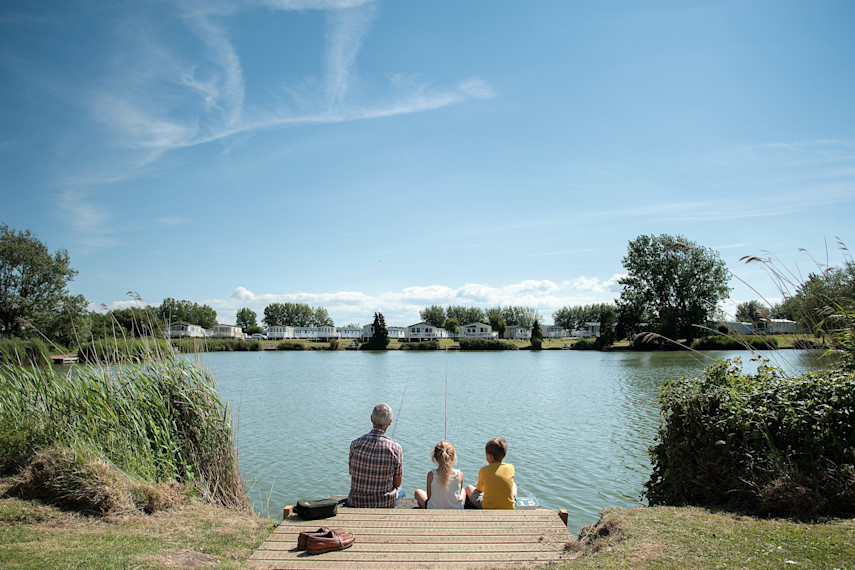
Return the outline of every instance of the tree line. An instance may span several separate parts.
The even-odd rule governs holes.
[[[211,306],[166,297],[160,305],[89,312],[85,297],[69,293],[68,285],[77,274],[65,249],[52,252],[28,230],[20,231],[0,223],[0,338],[24,338],[40,334],[57,346],[77,344],[93,338],[159,335],[170,323],[185,322],[208,328],[217,326],[217,313]],[[716,308],[728,296],[730,273],[718,253],[679,235],[642,235],[629,242],[622,263],[628,274],[619,281],[621,292],[615,302],[563,307],[553,312],[554,323],[569,330],[578,329],[583,322],[598,322],[606,342],[643,331],[656,333],[661,338],[690,340],[705,333],[710,323],[722,319]],[[848,254],[842,267],[821,267],[783,292],[784,302],[772,305],[754,299],[738,305],[736,318],[756,324],[775,318],[794,319],[803,330],[826,335],[838,325],[836,314],[855,300],[855,264]],[[422,321],[456,334],[460,326],[473,322],[489,323],[501,336],[509,326],[517,325],[529,328],[542,320],[536,307],[514,306],[487,308],[433,305],[420,311]],[[272,303],[264,309],[262,322],[267,326],[310,326],[335,325],[327,310],[302,303]],[[235,323],[248,333],[261,332],[256,313],[247,307],[238,309]],[[769,264],[768,260],[750,257],[743,260]],[[780,283],[787,276],[773,271]],[[142,298],[130,293],[141,306]]]

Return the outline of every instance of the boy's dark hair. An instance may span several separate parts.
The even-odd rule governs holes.
[[[503,438],[497,437],[487,442],[485,450],[492,456],[495,461],[502,461],[506,454],[507,450],[507,444]]]

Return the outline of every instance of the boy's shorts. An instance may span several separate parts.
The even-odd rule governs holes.
[[[483,494],[480,490],[475,489],[468,498],[470,504],[472,508],[482,509],[482,504]]]

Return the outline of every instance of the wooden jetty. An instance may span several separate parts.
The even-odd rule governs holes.
[[[54,364],[74,364],[78,363],[78,358],[76,355],[64,354],[59,355],[52,355],[50,358]]]
[[[384,568],[501,568],[545,565],[559,563],[573,556],[564,550],[567,542],[573,538],[566,527],[566,511],[558,512],[546,509],[488,510],[361,509],[340,507],[336,517],[312,521],[305,521],[290,513],[271,535],[251,556],[245,564],[246,568],[290,569],[295,568]],[[312,555],[296,549],[299,532],[306,530],[316,530],[322,526],[344,529],[355,534],[355,540],[352,546],[344,550]]]

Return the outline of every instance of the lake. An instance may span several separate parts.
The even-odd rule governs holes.
[[[484,444],[499,435],[509,443],[506,461],[514,465],[521,496],[535,497],[543,508],[567,508],[571,533],[598,520],[600,510],[607,507],[632,507],[644,504],[640,493],[651,472],[647,451],[654,440],[659,420],[658,396],[664,382],[684,376],[697,376],[713,359],[742,357],[745,370],[757,368],[747,352],[612,352],[556,351],[458,352],[407,352],[301,351],[202,354],[200,360],[216,377],[221,395],[230,402],[237,422],[241,473],[248,483],[256,511],[280,518],[283,505],[330,495],[346,495],[349,489],[348,456],[350,440],[371,430],[370,414],[375,403],[387,401],[396,415],[389,432],[404,448],[404,489],[410,498],[416,488],[425,488],[433,445],[446,438],[455,445],[466,484],[476,484],[478,470],[485,464]],[[798,372],[818,365],[812,352],[788,350],[769,353],[776,363]]]

